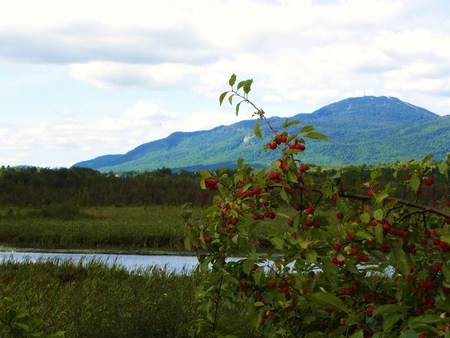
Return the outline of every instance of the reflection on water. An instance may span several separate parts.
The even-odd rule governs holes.
[[[164,267],[169,271],[180,272],[184,271],[189,272],[193,271],[197,264],[197,257],[193,256],[161,255],[133,255],[111,254],[95,254],[59,253],[48,253],[26,252],[11,252],[0,252],[0,261],[12,260],[19,262],[26,260],[33,261],[50,259],[71,260],[78,263],[81,259],[84,262],[94,261],[103,262],[107,264],[122,266],[131,271],[139,269],[145,269],[151,266]]]

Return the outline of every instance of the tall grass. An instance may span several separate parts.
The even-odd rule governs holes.
[[[3,261],[0,267],[0,298],[10,297],[33,316],[43,319],[47,323],[46,331],[53,332],[64,330],[68,337],[185,337],[187,332],[179,330],[182,326],[195,318],[196,306],[194,297],[196,286],[202,281],[202,275],[197,273],[192,275],[185,273],[177,274],[153,267],[148,269],[131,272],[120,266],[108,266],[97,261],[75,262],[52,259],[34,263],[27,261],[19,263],[8,260]],[[222,313],[229,332],[245,338],[253,335],[244,317],[238,311]]]
[[[184,226],[181,216],[181,208],[177,207],[107,207],[92,207],[79,209],[74,207],[63,205],[54,207],[30,208],[4,207],[0,209],[0,242],[13,246],[26,247],[65,248],[107,248],[112,247],[130,249],[130,248],[143,249],[149,248],[156,249],[183,250]]]

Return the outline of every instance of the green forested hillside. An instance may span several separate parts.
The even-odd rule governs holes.
[[[366,96],[357,98],[350,98],[324,107],[310,114],[298,114],[292,118],[302,121],[302,125],[315,125],[316,130],[330,137],[330,142],[318,141],[307,141],[307,150],[302,156],[305,162],[313,162],[319,164],[371,164],[421,158],[430,153],[434,153],[436,159],[443,158],[450,149],[450,116],[442,117],[427,110],[391,97],[378,97]],[[123,155],[107,155],[91,160],[78,163],[74,166],[88,167],[106,172],[144,171],[165,167],[176,169],[216,168],[223,166],[232,167],[236,158],[242,157],[253,165],[266,166],[273,158],[271,153],[264,154],[261,149],[271,136],[269,128],[262,128],[264,137],[260,140],[253,136],[253,127],[256,120],[247,120],[227,126],[222,126],[206,131],[174,133],[164,139],[144,144]],[[271,118],[270,123],[279,130],[285,118]]]

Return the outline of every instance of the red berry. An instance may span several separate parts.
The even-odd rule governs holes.
[[[432,270],[437,273],[438,272],[442,269],[440,268],[442,267],[436,265],[432,266]]]
[[[339,211],[336,215],[337,218],[339,219],[343,219],[344,218],[344,214],[340,212]]]
[[[292,220],[288,220],[287,224],[288,222],[288,226],[292,227],[294,225],[294,221]]]
[[[309,168],[309,166],[305,165],[300,165],[299,170],[299,171],[303,172],[308,170]]]
[[[309,207],[306,209],[306,213],[311,214],[315,213],[314,212],[314,208],[310,207]]]
[[[341,246],[339,243],[334,243],[332,246],[334,250],[339,250]]]
[[[274,288],[277,286],[276,282],[273,281],[269,283],[269,288],[273,289]]]
[[[433,184],[433,177],[430,177],[423,183],[427,186],[429,186]]]
[[[385,252],[385,253],[389,251],[389,249],[390,249],[388,245],[384,244],[380,246],[380,251]]]
[[[350,295],[352,294],[352,290],[348,288],[342,288],[341,291],[342,294],[346,295]]]

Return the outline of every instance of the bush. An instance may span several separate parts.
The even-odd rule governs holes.
[[[232,177],[224,170],[213,172],[202,171],[202,188],[216,192],[213,203],[203,214],[194,216],[188,205],[185,211],[187,236],[186,247],[197,251],[201,268],[207,270],[211,265],[212,275],[198,288],[199,316],[190,331],[191,336],[220,335],[220,318],[217,311],[224,306],[230,308],[244,301],[254,326],[265,336],[322,337],[450,337],[450,224],[448,175],[450,166],[450,156],[437,166],[431,162],[432,154],[421,160],[398,165],[393,177],[399,177],[401,184],[381,183],[382,170],[372,170],[369,181],[348,190],[342,183],[345,168],[324,176],[320,167],[302,162],[302,155],[311,140],[328,140],[326,136],[316,132],[314,126],[304,126],[295,131],[301,122],[287,119],[281,130],[275,130],[266,118],[265,113],[249,100],[252,80],[241,81],[236,85],[236,75],[229,79],[230,90],[220,94],[220,101],[238,99],[236,114],[243,102],[255,109],[253,115],[258,118],[254,128],[255,136],[262,138],[260,123],[265,123],[274,134],[263,151],[279,152],[279,159],[265,169],[254,169],[242,159],[237,160],[238,169]],[[252,240],[262,220],[285,220],[285,230],[268,233],[272,249],[266,254],[258,254]],[[420,196],[435,184],[437,174],[445,178],[440,182],[446,182],[445,195],[435,197],[432,205],[423,205]],[[237,251],[242,258],[229,259]]]

